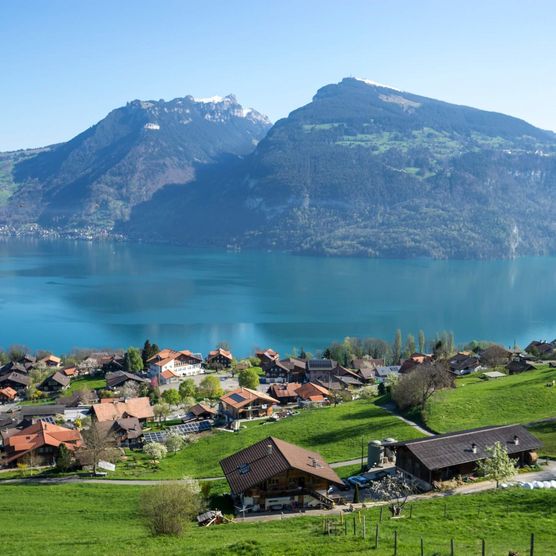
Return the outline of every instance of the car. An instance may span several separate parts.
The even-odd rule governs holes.
[[[354,487],[355,487],[356,483],[360,488],[366,488],[370,483],[369,479],[363,476],[359,475],[348,477],[347,482]]]

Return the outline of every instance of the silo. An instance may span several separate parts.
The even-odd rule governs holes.
[[[384,452],[384,449],[380,440],[374,440],[368,443],[368,468],[371,469],[376,467],[381,466]]]

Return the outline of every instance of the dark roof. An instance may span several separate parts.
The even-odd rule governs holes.
[[[9,362],[0,368],[0,375],[6,374],[10,372],[16,372],[24,374],[28,374],[28,369],[22,363],[16,362]]]
[[[31,383],[31,378],[26,375],[15,372],[11,372],[8,374],[0,377],[0,383],[8,381],[14,382],[28,387]]]
[[[398,443],[398,446],[404,446],[409,450],[430,470],[434,470],[485,459],[488,455],[486,448],[491,447],[498,441],[507,449],[509,454],[538,449],[542,446],[541,442],[524,427],[520,425],[508,425],[506,426],[484,427],[476,429],[467,430]],[[515,444],[514,438],[517,434],[520,443]],[[473,453],[472,444],[476,444],[477,452]]]
[[[106,374],[106,379],[107,387],[114,387],[123,384],[128,381],[133,381],[141,383],[149,383],[149,380],[141,377],[137,375],[123,371],[118,371]]]
[[[46,383],[50,381],[53,381],[64,387],[67,387],[70,383],[71,380],[69,376],[67,376],[62,373],[58,371],[43,381],[43,383]]]
[[[343,483],[334,471],[323,459],[320,454],[302,448],[273,437],[268,437],[220,461],[221,466],[233,493],[238,494],[272,477],[289,469],[294,468],[315,476],[326,479],[332,483],[343,485]]]
[[[310,371],[326,371],[335,369],[337,366],[337,362],[329,359],[313,359],[308,361],[307,362],[307,369]]]
[[[21,415],[24,417],[31,417],[48,416],[60,414],[64,414],[66,407],[63,405],[55,405],[52,404],[48,405],[24,406],[21,407]]]

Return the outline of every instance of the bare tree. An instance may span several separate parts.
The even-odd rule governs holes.
[[[394,475],[388,475],[381,480],[372,482],[370,492],[374,498],[389,502],[388,506],[393,518],[401,515],[410,495],[416,493],[416,490],[402,473],[398,473]]]
[[[115,447],[116,443],[114,435],[110,432],[109,423],[105,424],[93,421],[88,429],[81,431],[84,443],[84,447],[79,450],[78,455],[78,459],[82,465],[91,465],[93,468],[93,473],[97,474],[98,465],[101,460],[115,461],[118,456],[118,451]]]

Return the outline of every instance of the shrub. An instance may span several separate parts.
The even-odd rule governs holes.
[[[168,451],[165,445],[157,442],[152,442],[145,445],[143,449],[144,453],[148,455],[152,460],[161,460],[166,456]]]

